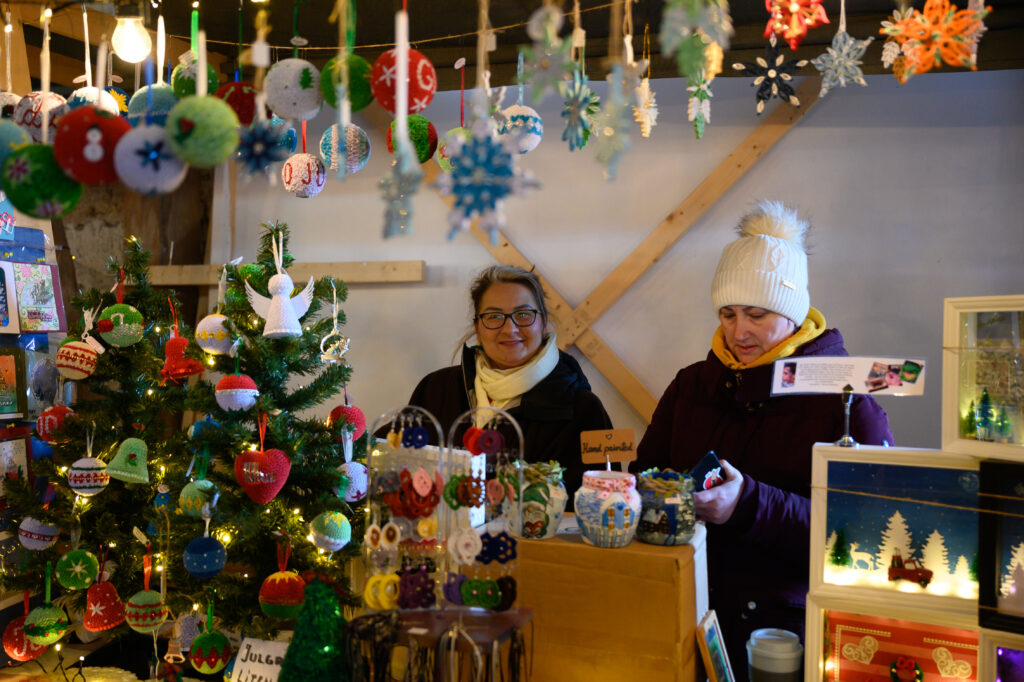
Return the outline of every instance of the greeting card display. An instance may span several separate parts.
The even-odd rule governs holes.
[[[1024,464],[1012,462],[983,461],[980,466],[980,479],[981,487],[980,502],[983,512],[979,516],[979,540],[980,550],[978,566],[980,592],[978,618],[982,627],[1019,633],[1024,633]]]
[[[57,266],[34,263],[13,263],[13,267],[20,326],[23,332],[58,332],[67,330]]]
[[[23,417],[27,414],[27,391],[25,371],[25,354],[21,348],[13,347],[9,348],[0,348],[0,419],[15,419]]]
[[[0,334],[19,334],[21,330],[17,305],[17,297],[14,276],[14,264],[9,262],[0,262]]]
[[[10,510],[5,494],[5,482],[13,478],[23,478],[32,481],[31,429],[26,426],[10,426],[0,430],[0,517],[5,524],[10,514]]]

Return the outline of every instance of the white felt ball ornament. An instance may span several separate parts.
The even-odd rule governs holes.
[[[166,130],[163,126],[141,124],[120,138],[114,154],[114,165],[118,176],[126,187],[138,193],[150,196],[170,193],[177,189],[185,179],[189,168],[171,149]]]
[[[320,73],[309,61],[296,58],[288,58],[278,62],[268,71],[264,83],[266,94],[267,106],[279,117],[300,121],[312,119],[319,113],[323,103],[322,94],[320,90]]]
[[[519,153],[524,154],[534,149],[540,144],[543,134],[543,123],[538,113],[530,107],[518,104],[514,104],[502,111],[503,119],[498,123],[497,130],[499,136],[511,139]]]
[[[115,116],[120,116],[120,108],[117,101],[113,95],[105,90],[100,90],[96,87],[85,86],[72,92],[58,112],[59,116],[85,105],[92,105]]]
[[[215,397],[219,406],[226,411],[232,411],[247,410],[254,406],[259,395],[259,391],[254,381],[246,375],[242,374],[225,375],[218,383],[215,390]]]
[[[15,108],[22,97],[21,96],[9,91],[0,91],[0,116],[4,119],[12,119]]]
[[[97,351],[85,342],[70,337],[62,343],[56,355],[56,366],[60,375],[70,380],[81,380],[86,378],[94,372],[98,361]]]
[[[106,471],[106,463],[94,457],[84,457],[75,461],[68,471],[68,484],[72,491],[84,497],[93,496],[104,490],[109,483],[110,477]]]
[[[351,174],[359,171],[365,166],[371,156],[371,147],[369,138],[364,130],[353,124],[349,124],[344,141],[345,145],[345,161],[347,173]],[[320,155],[330,170],[338,170],[342,139],[339,135],[339,126],[335,123],[325,131],[320,140]]]
[[[65,104],[65,97],[52,92],[44,93],[40,91],[34,91],[20,99],[15,108],[13,118],[14,122],[23,128],[32,138],[36,142],[42,142],[42,129],[44,112],[48,113],[48,123],[49,133],[47,138],[52,144],[57,128],[57,115],[61,106]]]
[[[26,517],[19,526],[18,537],[21,544],[26,548],[32,551],[43,551],[56,543],[59,533],[59,528],[41,521],[33,517]]]
[[[290,157],[282,166],[281,174],[285,189],[300,198],[312,198],[322,191],[326,183],[326,168],[323,162],[316,156],[306,153],[298,153]]]
[[[214,313],[204,317],[196,327],[195,336],[197,343],[203,351],[212,355],[219,355],[226,354],[230,351],[233,341],[230,333],[224,324],[228,317],[218,313]]]
[[[337,468],[342,473],[348,478],[349,484],[344,494],[344,498],[346,502],[353,503],[360,501],[365,497],[368,487],[368,471],[366,466],[360,462],[353,461],[344,463]]]

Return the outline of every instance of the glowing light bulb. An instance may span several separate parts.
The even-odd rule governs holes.
[[[115,54],[124,61],[131,63],[138,63],[144,60],[149,54],[152,48],[152,40],[143,23],[142,16],[124,16],[118,18],[116,27],[112,36],[111,43]]]
[[[161,328],[160,326],[156,326],[154,329],[154,330],[156,333],[160,333],[161,332]]]

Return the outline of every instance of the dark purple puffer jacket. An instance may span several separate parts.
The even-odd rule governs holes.
[[[808,586],[811,460],[814,442],[835,442],[843,432],[843,408],[839,395],[813,395],[769,397],[773,365],[731,371],[710,352],[706,360],[681,369],[662,397],[638,449],[638,471],[654,466],[689,471],[709,449],[728,461],[744,475],[744,490],[732,518],[723,525],[708,524],[708,570],[711,605],[717,612],[738,679],[746,679],[746,641],[751,631],[761,627],[780,627],[800,633],[802,640],[805,598]],[[894,444],[886,414],[871,396],[855,396],[851,412],[851,434],[861,444]],[[839,330],[831,329],[796,350],[795,356],[847,356]]]

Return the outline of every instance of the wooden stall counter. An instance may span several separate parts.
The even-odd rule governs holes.
[[[582,540],[574,516],[566,515],[556,537],[548,540],[522,540],[518,546],[520,569],[518,603],[533,609],[533,681],[591,682],[631,680],[692,682],[703,672],[694,632],[708,605],[704,524],[699,524],[690,544],[672,547],[648,545],[635,540],[625,548],[609,549],[593,547]]]

